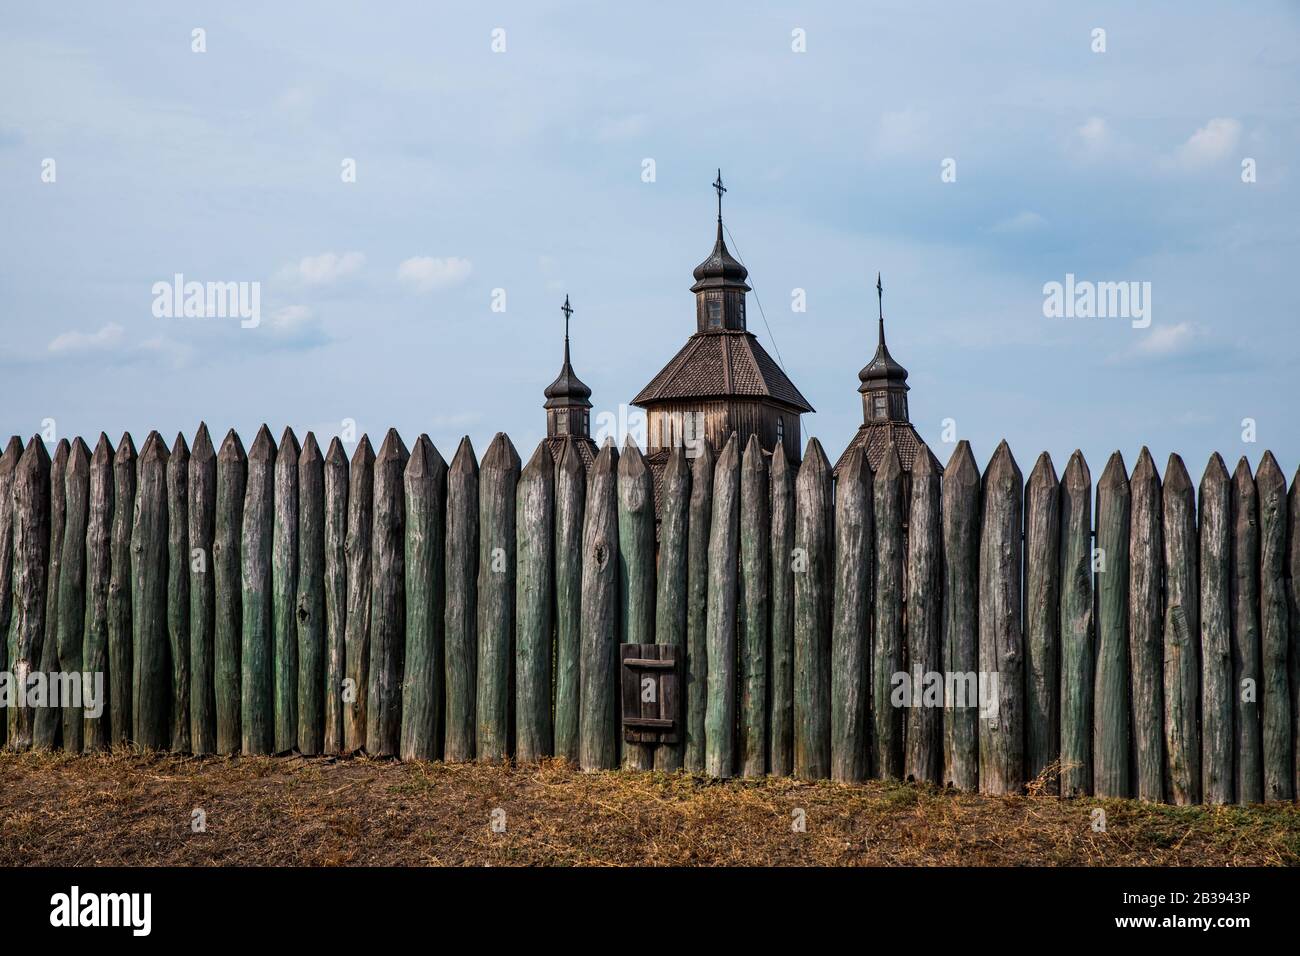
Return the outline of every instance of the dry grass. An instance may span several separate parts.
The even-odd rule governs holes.
[[[1296,806],[1177,808],[1111,800],[1064,802],[1048,796],[989,798],[900,784],[841,785],[778,779],[716,783],[695,776],[652,773],[579,773],[559,760],[536,767],[395,763],[356,758],[187,758],[125,751],[81,758],[58,754],[0,754],[0,865],[897,865],[1295,865],[1300,862],[1300,811]],[[1090,811],[1100,805],[1107,811],[1107,833],[1093,832]],[[495,807],[506,810],[506,832],[494,833],[489,820]],[[207,831],[191,832],[193,809],[206,811]],[[807,833],[791,831],[795,808],[806,812]]]

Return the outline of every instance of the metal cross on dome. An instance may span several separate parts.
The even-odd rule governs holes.
[[[567,341],[569,335],[569,323],[570,317],[574,310],[571,308],[568,295],[566,294],[565,302],[561,310],[565,316],[565,336]]]
[[[718,218],[721,222],[721,204],[723,194],[727,191],[721,178],[720,167],[717,171],[717,177],[712,185],[717,193],[718,199]]]

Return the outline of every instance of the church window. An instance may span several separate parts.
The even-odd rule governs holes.
[[[887,398],[883,395],[879,395],[874,397],[874,410],[873,414],[875,418],[882,419],[887,418]]]
[[[708,317],[708,326],[711,328],[722,328],[722,302],[718,299],[714,298],[707,300],[706,304]]]
[[[784,445],[784,420],[783,416],[778,416],[776,424],[776,441],[778,445]]]
[[[569,413],[567,409],[556,410],[556,430],[558,435],[565,435],[569,434]]]

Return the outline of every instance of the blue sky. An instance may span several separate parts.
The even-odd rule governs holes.
[[[261,422],[329,436],[348,418],[373,438],[395,425],[408,443],[427,431],[448,459],[465,432],[481,452],[495,431],[507,430],[525,458],[544,432],[542,392],[560,366],[563,295],[573,298],[573,358],[599,412],[618,412],[694,330],[691,271],[712,246],[715,168],[727,181],[726,219],[767,321],[750,295],[751,327],[817,409],[804,423],[835,458],[862,419],[855,375],[874,350],[875,271],[883,272],[890,350],[910,371],[912,420],[944,462],[943,419],[985,460],[1005,436],[1026,474],[1045,448],[1060,469],[1079,446],[1098,476],[1110,451],[1181,452],[1196,477],[1213,449],[1229,461],[1271,448],[1289,475],[1300,462],[1296,408],[1300,15],[1296,3],[1010,3],[534,4],[155,3],[27,5],[0,13],[0,431],[30,435],[52,418],[59,436],[135,433],[238,429],[248,442]],[[179,272],[189,280],[261,282],[262,325],[246,330],[230,319],[156,319],[151,287]],[[1070,275],[1097,282],[1151,282],[1151,323],[1043,316],[1043,285]],[[1242,419],[1255,419],[1258,441],[1242,442]],[[791,311],[793,289],[806,290],[807,312]],[[205,30],[206,53],[192,52],[193,29]],[[356,182],[342,182],[343,160],[356,160]],[[941,181],[944,160],[956,160],[956,182]],[[1242,160],[1255,161],[1256,182],[1242,182]],[[42,182],[43,160],[55,159],[56,181]],[[505,289],[506,311],[492,311],[493,289]],[[1093,52],[1095,28],[1105,29],[1105,52]]]

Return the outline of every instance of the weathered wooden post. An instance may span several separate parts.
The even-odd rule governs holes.
[[[166,466],[168,529],[168,573],[167,610],[171,711],[169,725],[170,749],[174,752],[191,753],[191,718],[190,649],[191,645],[190,596],[190,550],[188,510],[190,450],[183,435],[178,433]]]
[[[832,499],[830,465],[818,440],[811,438],[795,483],[795,519],[792,567],[794,582],[794,775],[807,780],[826,779],[830,772],[830,651],[832,596]]]
[[[58,638],[58,606],[62,561],[62,546],[66,524],[66,475],[71,446],[66,438],[57,443],[50,470],[50,540],[46,584],[44,631],[40,646],[39,671],[47,675],[59,670]],[[49,750],[55,748],[62,721],[62,705],[55,700],[55,689],[51,686],[45,705],[36,710],[33,725],[32,748],[39,750]]]
[[[407,760],[438,760],[442,755],[443,717],[445,700],[444,623],[445,552],[447,464],[427,435],[423,434],[414,442],[404,476],[406,520],[405,568],[406,647],[402,696],[401,758]]]
[[[1163,681],[1165,764],[1169,799],[1179,805],[1199,804],[1201,789],[1200,746],[1198,727],[1200,675],[1197,647],[1199,640],[1198,549],[1195,491],[1181,457],[1171,454],[1167,465],[1162,500],[1166,603],[1163,642]]]
[[[83,648],[85,616],[87,557],[86,552],[89,500],[90,452],[83,440],[78,437],[72,442],[65,477],[66,522],[63,540],[59,544],[63,551],[57,619],[58,671],[80,675],[83,671]],[[83,707],[65,703],[63,710],[62,745],[64,750],[79,754],[83,748]],[[93,683],[83,682],[82,692],[94,692]]]
[[[349,472],[348,517],[345,549],[347,556],[347,591],[345,645],[345,674],[341,694],[344,717],[344,750],[350,753],[364,749],[366,740],[372,587],[373,488],[375,456],[367,435],[363,434],[352,456]]]
[[[582,561],[582,543],[586,493],[586,470],[573,442],[565,441],[557,466],[555,488],[555,539],[554,544],[556,589],[555,620],[556,643],[554,721],[554,754],[578,765],[580,694]]]
[[[907,568],[907,645],[913,681],[912,706],[907,712],[904,774],[906,779],[929,783],[940,783],[943,762],[941,708],[944,688],[933,688],[931,682],[941,675],[942,561],[941,467],[929,448],[923,445],[917,451],[913,466],[908,535]],[[923,696],[918,700],[918,686]]]
[[[670,450],[663,477],[655,629],[655,643],[673,647],[680,672],[686,647],[687,633],[688,542],[691,475],[685,448],[678,444]],[[683,765],[685,742],[684,730],[678,727],[678,743],[660,745],[655,752],[655,768],[664,771],[680,770]]]
[[[1129,637],[1135,762],[1135,788],[1138,799],[1150,802],[1164,801],[1163,705],[1162,562],[1163,545],[1161,481],[1148,449],[1144,445],[1130,479],[1131,510],[1130,535]]]
[[[981,477],[968,441],[959,441],[942,477],[943,569],[943,602],[942,659],[945,676],[944,747],[944,784],[972,793],[979,785],[978,745],[979,735],[978,677],[979,663],[978,623],[981,498]],[[958,677],[963,694],[957,699]]]
[[[552,674],[551,663],[554,586],[554,487],[555,463],[543,439],[520,475],[516,503],[516,553],[518,562],[516,603],[516,757],[521,762],[534,762],[553,753],[551,710]]]
[[[479,547],[479,469],[472,445],[467,435],[462,439],[451,463],[448,475],[445,636],[446,648],[446,689],[447,693],[445,759],[449,761],[468,761],[474,759],[476,735],[477,600],[476,595]]]
[[[516,557],[516,499],[521,459],[505,433],[497,433],[481,461],[479,477],[479,533],[478,598],[477,732],[476,755],[480,762],[498,762],[509,756],[514,725],[512,710],[514,691],[511,681],[514,653]]]
[[[1202,691],[1201,704],[1202,796],[1205,803],[1222,804],[1232,802],[1234,794],[1233,722],[1235,694],[1233,690],[1230,577],[1232,546],[1232,488],[1228,473],[1221,457],[1215,452],[1209,460],[1199,486],[1200,600]]]
[[[395,428],[389,428],[374,463],[372,546],[372,593],[368,677],[366,750],[373,756],[396,757],[400,749],[402,677],[404,671],[405,585],[405,526],[404,472],[410,455]]]
[[[273,747],[274,753],[287,753],[296,748],[298,727],[298,646],[297,625],[299,502],[298,473],[300,446],[292,429],[286,426],[276,452],[273,479],[273,521],[271,571],[272,589]]]
[[[1025,488],[1025,611],[1024,626],[1025,632],[1026,778],[1034,781],[1060,758],[1060,546],[1060,485],[1050,455],[1043,451],[1034,466]],[[1059,778],[1044,780],[1046,792],[1059,793]]]
[[[97,689],[99,714],[92,717],[90,709],[84,710],[82,746],[85,752],[104,750],[109,745],[108,674],[109,591],[111,578],[111,531],[115,502],[112,470],[113,448],[107,436],[101,433],[89,467],[88,512],[85,540],[86,558],[86,589],[82,665],[93,681],[98,680]],[[12,494],[0,499],[4,505],[12,501]]]
[[[869,698],[869,636],[868,613],[871,603],[874,541],[872,475],[861,446],[854,447],[835,478],[834,511],[834,584],[832,622],[830,710],[831,734],[831,778],[843,782],[865,781],[869,772],[868,702]]]
[[[325,471],[324,460],[314,433],[308,431],[297,459],[298,522],[297,535],[298,552],[295,638],[297,651],[296,704],[298,722],[296,736],[298,749],[304,756],[324,753],[325,639],[326,624],[325,571]]]
[[[873,503],[876,546],[873,634],[871,660],[871,701],[874,751],[872,755],[872,771],[877,778],[902,778],[904,715],[893,699],[895,676],[904,672],[905,640],[903,626],[904,583],[903,578],[904,522],[903,474],[896,448],[890,439],[874,476]]]
[[[29,441],[14,472],[13,487],[14,516],[13,523],[13,611],[12,629],[14,636],[13,678],[18,688],[24,689],[24,698],[14,710],[15,717],[10,727],[9,742],[12,750],[28,750],[33,746],[34,710],[25,705],[25,692],[30,674],[40,666],[40,648],[45,634],[46,592],[50,546],[51,459],[39,435]]]
[[[1288,542],[1286,560],[1286,576],[1290,645],[1291,649],[1289,678],[1290,682],[1293,728],[1294,772],[1293,789],[1296,794],[1300,794],[1300,468],[1292,480],[1288,501]]]
[[[618,568],[617,481],[618,453],[608,441],[598,455],[591,470],[587,496],[583,539],[581,641],[582,645],[579,744],[579,765],[584,770],[613,769],[617,763],[617,738],[619,723],[616,717],[618,618]]]
[[[769,697],[769,591],[770,531],[768,465],[756,435],[751,435],[745,447],[741,470],[739,541],[740,551],[737,617],[740,633],[739,640],[738,679],[740,686],[740,722],[738,762],[741,774],[748,777],[763,776],[767,768],[767,704]]]
[[[13,486],[14,473],[22,453],[22,445],[18,436],[11,436],[0,460],[0,668],[11,672],[14,657],[11,627],[13,596]],[[7,741],[8,726],[16,717],[17,707],[10,707],[6,714],[0,714],[0,745]]]
[[[708,670],[707,611],[709,586],[708,557],[710,530],[712,517],[715,456],[710,440],[704,439],[699,442],[698,452],[692,463],[691,495],[689,504],[688,525],[687,636],[685,670],[686,693],[684,766],[687,771],[694,773],[703,772],[705,756],[705,719],[708,695],[707,686]]]
[[[274,480],[276,449],[268,428],[263,424],[249,449],[246,489],[241,540],[242,625],[241,646],[241,716],[242,750],[244,754],[270,754],[274,746],[273,633],[273,595],[272,572],[274,525]]]
[[[793,469],[787,461],[782,442],[773,446],[770,474],[771,617],[769,739],[769,773],[774,776],[790,776],[793,771],[794,653],[794,577],[792,569],[792,553],[794,549],[795,491]]]
[[[214,642],[213,646],[214,710],[216,726],[216,752],[226,755],[239,752],[242,739],[241,716],[241,650],[243,619],[242,588],[242,530],[247,478],[247,458],[240,437],[232,428],[223,441],[217,456],[216,477],[216,496],[212,566],[214,585]]]
[[[980,726],[980,791],[995,795],[1016,794],[1024,784],[1024,730],[1022,606],[1021,599],[1023,482],[1021,473],[1005,440],[1000,443],[985,471],[980,560],[979,656],[981,673],[991,683],[996,674],[996,686],[992,701],[982,702]],[[991,705],[996,705],[996,712],[990,716]]]
[[[1098,639],[1096,657],[1094,739],[1094,793],[1100,797],[1129,797],[1131,793],[1130,765],[1131,757],[1131,712],[1128,639],[1129,545],[1131,509],[1130,486],[1122,457],[1117,450],[1110,458],[1097,486],[1097,519],[1096,548]]]
[[[135,743],[146,749],[164,749],[170,741],[171,717],[168,697],[171,677],[167,667],[168,647],[167,597],[168,585],[168,525],[166,471],[169,455],[161,436],[154,430],[141,449],[138,472],[138,495],[132,531],[133,681],[132,711]]]
[[[216,456],[207,427],[200,423],[190,455],[188,477],[188,565],[190,606],[189,613],[190,630],[189,635],[190,744],[194,753],[200,755],[214,753],[216,748],[216,727],[214,665],[215,620],[214,543],[216,508]]]
[[[132,653],[133,631],[131,556],[131,538],[137,490],[137,453],[130,433],[124,433],[118,444],[113,465],[115,504],[111,534],[111,570],[108,611],[108,674],[110,721],[109,744],[125,744],[133,739],[132,697]]]
[[[1262,675],[1259,623],[1259,561],[1260,549],[1258,496],[1248,460],[1243,455],[1232,477],[1232,533],[1230,594],[1232,605],[1232,624],[1231,635],[1235,741],[1236,745],[1235,778],[1236,801],[1241,804],[1257,803],[1263,800],[1263,780],[1259,696]]]
[[[715,469],[709,552],[709,589],[707,610],[708,690],[705,724],[705,773],[718,779],[733,776],[735,766],[737,589],[739,568],[740,450],[737,435],[733,432],[718,459]]]
[[[1259,514],[1260,560],[1259,566],[1260,598],[1263,794],[1265,801],[1290,801],[1293,795],[1292,772],[1292,720],[1288,673],[1288,614],[1285,587],[1285,563],[1287,511],[1286,479],[1271,452],[1266,450],[1256,475]]]
[[[323,739],[324,753],[331,754],[343,753],[345,746],[343,694],[347,660],[346,644],[348,591],[347,572],[347,518],[349,507],[349,462],[337,435],[331,441],[324,463],[324,574],[325,628],[323,713],[324,722]]]
[[[653,478],[638,447],[629,434],[623,449],[618,466],[618,534],[619,554],[618,573],[619,643],[653,644],[655,588],[655,523]],[[623,768],[634,770],[653,770],[654,747],[639,743],[623,743]]]

